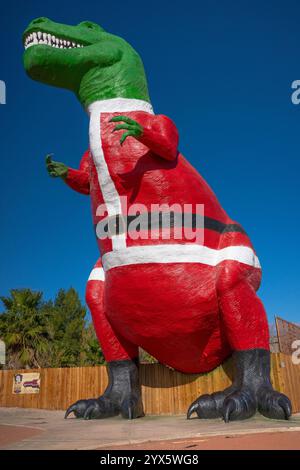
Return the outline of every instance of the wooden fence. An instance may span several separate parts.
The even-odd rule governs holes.
[[[105,388],[107,384],[107,375],[105,365],[96,367],[87,367],[34,370],[40,372],[41,382],[41,388],[39,394],[30,394],[18,395],[12,393],[13,383],[13,377],[16,373],[29,371],[14,370],[0,371],[0,407],[18,407],[63,410],[76,400],[89,397],[97,397]],[[148,414],[165,415],[182,414],[186,413],[188,406],[201,394],[222,390],[231,383],[232,366],[230,360],[209,374],[198,374],[186,375],[169,369],[159,364],[142,364],[140,371],[145,412]],[[293,412],[300,412],[300,365],[294,365],[291,360],[291,356],[279,354],[272,354],[272,381],[275,388],[289,396],[293,405]]]

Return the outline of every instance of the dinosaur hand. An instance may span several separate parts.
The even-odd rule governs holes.
[[[48,172],[51,177],[57,177],[66,178],[68,171],[68,167],[62,163],[53,161],[51,157],[51,153],[46,158],[46,167]]]
[[[122,124],[116,125],[112,132],[114,132],[120,130],[127,130],[123,134],[120,140],[120,144],[122,145],[128,136],[131,136],[137,138],[141,136],[143,132],[143,127],[137,122],[129,117],[120,115],[121,116],[116,116],[111,119],[110,118],[110,122],[122,122]]]

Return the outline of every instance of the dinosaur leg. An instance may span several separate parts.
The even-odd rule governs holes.
[[[264,308],[256,293],[256,289],[259,284],[260,273],[254,271],[246,276],[240,276],[243,267],[239,269],[238,282],[233,282],[229,285],[224,284],[219,291],[219,302],[221,315],[233,353],[233,359],[235,368],[233,385],[222,392],[214,393],[210,395],[202,395],[191,405],[188,411],[188,419],[195,411],[199,418],[212,418],[223,417],[225,421],[250,418],[258,410],[267,417],[277,419],[288,419],[291,413],[291,404],[287,397],[273,389],[270,379],[270,360],[268,326]]]
[[[138,348],[134,345],[125,340],[115,333],[106,317],[104,310],[103,296],[104,292],[104,274],[100,260],[96,264],[87,283],[86,296],[86,300],[91,312],[97,336],[101,345],[107,364],[109,383],[104,393],[99,398],[95,399],[80,400],[70,406],[66,412],[65,419],[72,411],[77,418],[92,419],[96,418],[101,419],[121,414],[124,418],[133,419],[144,415],[139,381],[138,368]]]

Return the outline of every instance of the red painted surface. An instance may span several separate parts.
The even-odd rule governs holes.
[[[103,281],[93,280],[89,280],[86,289],[86,301],[91,312],[94,325],[97,336],[102,348],[103,353],[107,361],[118,360],[133,358],[138,357],[138,347],[126,340],[118,333],[119,329],[114,330],[105,313],[104,296],[105,283]],[[101,259],[99,259],[95,265],[95,267],[102,267]]]
[[[87,301],[90,308],[98,337],[107,360],[118,360],[137,356],[137,346],[141,346],[161,362],[187,373],[208,371],[220,364],[232,351],[259,348],[269,349],[268,326],[265,312],[262,304],[256,295],[261,276],[261,270],[235,261],[224,261],[216,267],[195,263],[152,264],[132,265],[114,268],[106,272],[106,281],[89,281],[87,288]],[[102,146],[110,174],[120,196],[127,196],[130,203],[143,203],[150,212],[150,204],[204,204],[206,216],[227,224],[232,222],[220,205],[212,190],[192,166],[177,152],[178,134],[175,126],[168,118],[137,111],[125,113],[144,127],[144,133],[138,140],[129,136],[121,147],[119,141],[122,131],[112,132],[116,124],[109,122],[112,117],[122,113],[101,114],[101,134]],[[91,156],[88,151],[83,158],[79,170],[69,170],[66,183],[74,189],[82,193],[91,195],[94,224],[102,219],[95,216],[98,205],[104,203],[95,167]],[[236,232],[221,234],[211,230],[204,230],[204,245],[216,249],[239,245],[253,247],[247,235]],[[156,240],[133,240],[127,237],[127,246],[179,243],[186,243],[185,240],[164,240],[160,237]],[[111,240],[98,241],[102,254],[112,250]]]

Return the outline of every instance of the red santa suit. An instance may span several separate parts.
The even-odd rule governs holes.
[[[231,220],[222,208],[210,187],[178,151],[178,132],[173,122],[165,116],[154,115],[150,103],[132,99],[112,99],[93,103],[89,108],[90,118],[90,149],[83,156],[79,170],[69,169],[66,181],[69,186],[82,193],[91,195],[93,220],[97,235],[106,227],[109,236],[98,240],[102,258],[96,264],[87,283],[86,297],[101,346],[107,361],[127,359],[137,357],[139,345],[163,363],[185,373],[197,373],[209,371],[220,364],[233,350],[244,350],[256,348],[269,349],[268,325],[263,305],[256,294],[261,278],[260,264],[248,237],[240,225]],[[120,146],[120,137],[124,131],[113,132],[115,125],[110,118],[121,115],[130,117],[143,127],[143,133],[139,138],[129,137]],[[164,207],[161,212],[175,206],[171,228],[165,237],[165,230],[149,219],[155,205]],[[178,215],[175,210],[181,207],[191,215],[190,230],[178,237]],[[149,220],[139,231],[140,237],[131,235],[129,221],[134,222],[135,207],[142,207],[142,221]],[[194,228],[196,205],[203,207],[201,237],[190,238]]]

